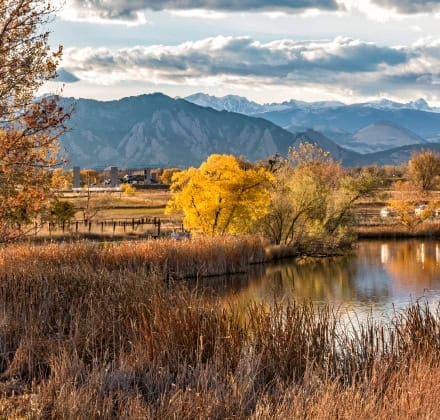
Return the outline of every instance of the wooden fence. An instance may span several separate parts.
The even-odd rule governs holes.
[[[169,219],[162,219],[156,217],[152,218],[134,218],[112,219],[75,220],[55,222],[34,223],[34,229],[35,235],[42,233],[51,235],[58,233],[66,234],[95,233],[108,233],[112,234],[123,233],[143,233],[146,227],[151,236],[158,237],[162,235],[176,230],[180,231],[184,230],[183,225],[180,221]]]

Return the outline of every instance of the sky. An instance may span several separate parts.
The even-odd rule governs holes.
[[[183,97],[198,92],[219,96],[230,94],[241,95],[260,103],[279,102],[290,100],[320,101],[335,100],[351,103],[386,98],[402,102],[424,98],[433,106],[440,106],[440,0],[59,0],[57,15],[51,24],[51,44],[64,46],[64,53],[57,83],[51,82],[44,87],[45,91],[56,91],[63,85],[63,95],[107,100],[147,93],[162,92],[173,97]]]

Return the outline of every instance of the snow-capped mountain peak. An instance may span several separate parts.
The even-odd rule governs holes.
[[[226,111],[239,113],[247,115],[260,112],[262,105],[237,95],[228,95],[221,97],[217,97],[202,93],[197,93],[184,98],[187,101],[203,107],[209,107],[219,111]]]
[[[436,113],[440,112],[440,109],[436,108],[432,108],[425,99],[421,98],[419,100],[412,101],[405,103],[401,103],[393,101],[386,99],[382,99],[374,101],[369,102],[362,104],[363,106],[383,110],[392,110],[409,109],[427,112],[436,112]]]

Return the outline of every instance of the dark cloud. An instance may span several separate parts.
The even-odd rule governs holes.
[[[133,20],[138,18],[138,13],[147,10],[152,10],[156,11],[165,10],[189,10],[198,9],[214,11],[277,11],[294,12],[303,11],[309,9],[338,10],[340,7],[335,0],[110,0],[106,1],[98,0],[70,0],[81,13],[86,14],[91,12],[102,18],[109,19]]]
[[[173,77],[180,73],[189,77],[220,75],[257,76],[282,78],[294,73],[301,73],[310,71],[359,73],[374,71],[384,65],[398,65],[408,61],[410,53],[405,50],[379,46],[346,38],[337,38],[332,41],[308,42],[298,42],[290,40],[283,40],[262,44],[248,37],[217,37],[195,42],[190,42],[176,46],[137,47],[113,51],[109,49],[89,50],[82,50],[80,64],[94,69],[122,70],[131,68],[148,69]]]
[[[72,73],[62,68],[60,68],[57,72],[57,76],[55,80],[55,81],[65,83],[74,83],[79,81],[80,79]]]
[[[96,80],[107,83],[131,80],[150,80],[158,83],[193,84],[209,80],[219,81],[228,79],[231,84],[237,79],[242,83],[273,85],[330,85],[371,93],[415,87],[429,91],[438,91],[440,84],[440,64],[439,43],[435,40],[427,40],[411,47],[387,47],[348,38],[339,37],[331,41],[308,41],[280,40],[264,44],[247,37],[217,37],[173,46],[160,46],[138,47],[113,50],[104,48],[68,49],[65,53],[65,67],[76,74],[82,79],[90,81]]]
[[[440,10],[440,0],[373,0],[373,2],[381,6],[394,9],[399,12],[404,14],[425,13],[433,12],[439,10]]]

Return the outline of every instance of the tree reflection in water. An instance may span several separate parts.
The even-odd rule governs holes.
[[[252,301],[267,303],[292,300],[311,301],[318,305],[329,304],[347,311],[370,313],[390,314],[394,308],[400,308],[422,297],[426,297],[431,301],[440,300],[440,241],[430,241],[406,240],[404,241],[368,241],[359,243],[356,251],[353,255],[345,257],[297,262],[286,262],[264,266],[256,266],[247,274],[223,279],[215,278],[203,281],[199,286],[206,287],[216,296],[221,296],[225,303],[243,306]]]

